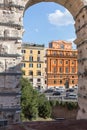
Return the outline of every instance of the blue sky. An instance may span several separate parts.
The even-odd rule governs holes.
[[[76,37],[75,32],[74,25],[74,21],[71,14],[62,6],[59,5],[52,2],[41,2],[41,3],[33,5],[34,6],[29,7],[26,11],[24,15],[23,24],[24,22],[24,27],[25,31],[23,37],[23,42],[35,43],[40,44],[45,44],[46,47],[48,47],[48,43],[51,41],[56,40],[62,40],[71,41],[75,40]],[[75,45],[73,45],[73,48],[75,48]]]

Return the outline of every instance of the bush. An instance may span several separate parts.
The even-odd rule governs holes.
[[[51,107],[55,107],[57,102],[56,100],[51,100],[49,101],[51,106]]]
[[[45,119],[50,117],[51,115],[51,107],[49,101],[44,101],[46,102],[42,102],[44,103],[40,105],[40,103],[38,107],[38,113],[39,111],[38,115],[39,113],[39,117],[45,118]]]
[[[78,103],[71,102],[67,102],[67,106],[68,110],[71,110],[79,108],[78,107]]]

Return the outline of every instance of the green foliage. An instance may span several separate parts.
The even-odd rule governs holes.
[[[22,111],[22,112],[27,119],[31,120],[37,117],[38,113],[38,109],[37,96],[38,95],[37,91],[33,90],[33,88],[29,81],[27,80],[29,79],[22,78],[21,81],[22,90],[21,88],[22,92],[21,101]]]
[[[38,112],[39,116],[39,117],[46,118],[50,117],[51,115],[51,107],[49,101],[44,101],[43,103],[39,104],[38,108],[39,114]]]
[[[51,115],[51,107],[49,102],[45,96],[44,94],[40,94],[38,97],[38,113],[39,117],[46,118],[50,117]]]
[[[51,106],[51,107],[55,107],[57,105],[57,101],[55,100],[51,100],[49,101]]]
[[[65,107],[67,106],[67,103],[65,102],[60,102],[60,106]]]
[[[21,83],[22,89],[21,87],[22,93],[21,100],[22,112],[21,116],[23,120],[25,118],[30,120],[35,119],[39,116],[38,115],[41,117],[45,118],[50,117],[51,113],[51,109],[49,101],[47,101],[47,99],[44,94],[40,94],[35,90],[34,90],[32,86],[28,80],[28,79],[23,78],[21,79]]]
[[[68,110],[71,110],[79,108],[78,107],[78,103],[72,102],[68,102],[66,103],[67,105]]]
[[[26,120],[25,119],[29,120],[36,119],[38,116],[47,119],[45,118],[51,117],[52,113],[52,108],[56,106],[67,107],[69,111],[70,110],[77,109],[78,107],[78,103],[70,102],[60,102],[55,100],[51,101],[48,101],[44,94],[37,93],[39,92],[35,90],[34,90],[28,79],[22,78],[21,79],[21,87],[22,85],[21,89],[22,93],[21,99],[21,103],[22,111],[21,116],[22,120]]]

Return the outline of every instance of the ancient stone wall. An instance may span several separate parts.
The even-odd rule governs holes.
[[[21,42],[23,30],[23,14],[26,10],[29,7],[37,3],[42,2],[55,2],[62,5],[69,10],[73,17],[75,21],[75,26],[76,30],[77,38],[75,41],[75,44],[76,42],[78,48],[78,52],[79,56],[78,55],[79,68],[78,72],[79,78],[79,84],[78,82],[79,88],[79,96],[78,101],[80,108],[77,118],[80,119],[87,119],[87,52],[86,54],[87,50],[87,0],[0,0],[0,67],[0,92],[3,90],[3,95],[1,92],[0,95],[0,99],[3,99],[3,101],[8,102],[8,106],[11,106],[6,108],[4,102],[1,101],[0,104],[0,119],[7,119],[11,122],[16,122],[20,121],[20,108],[17,104],[18,100],[19,102],[19,98],[16,100],[12,100],[14,99],[14,95],[18,96],[20,92],[18,88],[20,88],[20,84],[19,84],[21,72],[20,70],[21,54],[21,46],[22,40]],[[11,93],[13,93],[13,95],[7,96]],[[9,98],[9,103],[8,101]]]
[[[20,95],[21,97],[20,88],[21,90],[20,84],[21,70],[20,66],[21,60],[21,45],[22,41],[23,25],[23,20],[22,22],[23,15],[24,5],[23,1],[19,0],[0,0],[0,120],[3,119],[7,119],[9,123],[13,123],[21,121],[20,120],[20,111],[21,113],[20,104]]]

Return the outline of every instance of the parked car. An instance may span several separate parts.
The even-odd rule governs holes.
[[[56,91],[58,91],[62,93],[65,92],[65,88],[61,87],[56,88]]]
[[[65,91],[67,92],[74,92],[74,89],[72,88],[70,88]]]
[[[77,99],[77,94],[73,93],[69,93],[66,97],[66,98],[71,99]]]
[[[56,96],[61,95],[61,92],[57,91],[56,90],[53,94],[53,96]]]
[[[48,89],[43,92],[45,93],[53,93],[55,91],[52,89]]]

